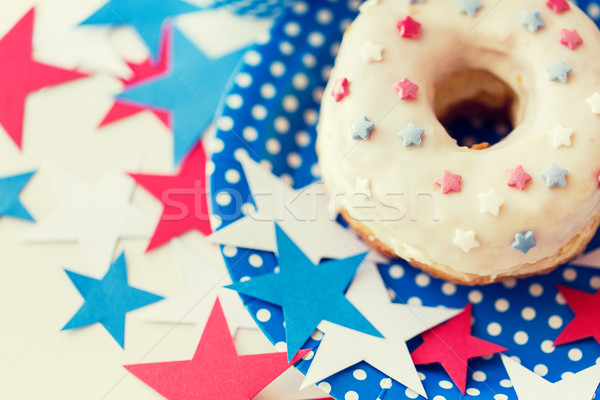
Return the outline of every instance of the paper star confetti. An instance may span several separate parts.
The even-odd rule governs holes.
[[[418,93],[419,86],[415,84],[406,78],[404,78],[400,81],[396,82],[393,86],[394,90],[398,93],[399,98],[402,100],[417,100],[418,96],[417,91]]]
[[[364,62],[373,62],[373,61],[377,62],[383,60],[383,54],[384,48],[381,44],[376,44],[370,41],[366,41],[362,47],[358,51],[358,53],[361,57]]]
[[[408,16],[403,20],[397,22],[396,26],[400,33],[401,37],[405,38],[418,39],[420,35],[420,30],[421,24],[409,16]]]
[[[0,41],[0,83],[3,92],[0,98],[0,124],[19,149],[22,145],[23,127],[26,99],[29,94],[48,86],[56,85],[84,77],[84,74],[55,67],[35,61],[32,56],[32,41],[34,18],[34,11],[32,8]]]
[[[484,193],[480,193],[478,196],[480,201],[480,212],[483,213],[488,212],[494,216],[499,216],[500,207],[504,204],[504,198],[499,196],[495,188],[491,188],[488,192]]]
[[[443,194],[447,194],[451,192],[461,192],[461,184],[462,176],[453,174],[447,170],[444,170],[443,175],[435,180],[435,184],[441,187]]]
[[[466,13],[469,17],[474,17],[479,9],[483,7],[483,5],[480,0],[460,0],[459,7],[459,12],[462,13]]]
[[[567,1],[568,0],[549,0],[545,3],[551,10],[558,14],[559,13],[570,10],[570,6]]]
[[[403,147],[418,146],[422,146],[422,137],[425,131],[423,128],[419,128],[410,122],[407,127],[399,132],[398,133],[398,137],[403,140]]]
[[[561,60],[557,60],[555,63],[549,64],[546,68],[549,74],[549,81],[558,81],[562,83],[566,83],[568,79],[568,75],[573,69],[571,66],[567,65]]]
[[[532,11],[534,12],[526,11],[522,12],[521,24],[525,26],[530,32],[534,33],[539,29],[544,27],[545,25],[540,15],[540,11]]]
[[[586,98],[586,101],[589,106],[590,107],[592,112],[597,115],[600,114],[600,93],[596,92],[594,92],[592,96],[588,98]]]
[[[600,290],[592,294],[562,285],[557,285],[558,290],[564,297],[568,305],[575,314],[573,320],[567,325],[554,342],[555,347],[556,346],[592,337],[600,344]]]
[[[238,355],[219,301],[214,306],[197,348],[191,360],[129,365],[124,366],[127,370],[164,397],[170,400],[212,399],[233,400],[250,400],[271,382],[308,352],[303,350],[288,364],[285,353]]]
[[[340,102],[343,98],[347,96],[349,92],[349,83],[346,77],[335,81],[334,84],[332,91],[332,95],[334,98],[336,102]]]
[[[362,116],[351,124],[351,135],[354,140],[368,140],[370,137],[370,132],[373,130],[375,126],[366,116]]]
[[[34,221],[34,219],[20,201],[19,196],[24,187],[28,183],[35,172],[26,173],[3,177],[0,177],[0,217],[10,217],[30,221]]]
[[[583,43],[583,39],[579,35],[575,29],[571,30],[565,29],[561,29],[560,43],[568,47],[569,49],[574,50]]]
[[[515,249],[520,250],[525,255],[529,250],[537,245],[536,241],[534,239],[534,235],[533,231],[527,231],[527,232],[515,234],[515,239],[511,246]]]
[[[47,168],[59,206],[58,210],[40,221],[24,235],[23,240],[27,242],[77,242],[90,269],[95,276],[102,276],[112,259],[118,238],[147,238],[152,230],[152,223],[149,217],[129,203],[135,186],[134,181],[121,172],[114,172],[94,184],[87,183],[65,171],[55,168]],[[132,170],[137,163],[128,165]]]
[[[125,315],[129,312],[161,300],[163,297],[129,286],[127,279],[127,270],[125,256],[122,252],[119,257],[113,262],[105,276],[100,280],[66,270],[68,276],[84,299],[84,303],[76,313],[62,329],[66,330],[80,328],[99,322],[124,349],[125,342]]]
[[[364,256],[352,256],[345,259],[329,261],[318,265],[313,264],[281,229],[276,225],[279,273],[271,273],[255,277],[247,281],[235,283],[228,287],[241,293],[282,307],[285,323],[286,340],[289,359],[297,353],[320,323],[324,320],[365,333],[379,336],[378,332],[348,300],[344,294]]]
[[[541,399],[552,400],[591,400],[594,396],[600,380],[600,364],[596,364],[588,368],[574,374],[570,374],[558,382],[552,383],[541,377],[534,372],[529,370],[509,357],[502,355],[502,360],[519,400],[537,400]]]
[[[469,359],[496,353],[507,350],[502,347],[475,337],[470,334],[472,310],[472,305],[468,304],[463,312],[449,321],[426,332],[422,336],[425,342],[412,353],[412,358],[416,365],[434,363],[440,363],[464,396],[467,378],[467,364]]]
[[[471,250],[480,246],[480,244],[475,238],[475,232],[471,230],[465,231],[460,229],[456,229],[455,236],[453,240],[453,243],[462,249],[466,254]]]
[[[167,74],[147,81],[128,89],[117,97],[120,101],[126,101],[153,108],[170,111],[174,138],[174,158],[175,164],[179,164],[186,154],[193,149],[207,127],[212,121],[222,96],[223,89],[227,84],[233,70],[239,61],[242,55],[240,51],[215,59],[208,58],[178,30],[174,30],[173,37],[172,53],[168,63],[170,70]]]
[[[552,140],[554,148],[559,148],[562,146],[567,147],[571,147],[571,137],[573,133],[573,129],[564,127],[560,124],[557,124],[552,130],[548,132],[548,134]]]
[[[320,343],[302,386],[302,388],[322,380],[361,361],[366,362],[391,378],[425,397],[425,392],[411,358],[406,342],[425,331],[457,315],[461,310],[432,307],[413,306],[391,303],[387,289],[381,278],[376,266],[366,262],[359,270],[347,293],[347,297],[357,308],[382,334],[383,338],[368,335],[327,322],[322,322],[318,328],[325,333]]]
[[[542,171],[541,175],[545,178],[546,182],[546,188],[562,187],[566,186],[566,175],[569,170],[558,167],[553,161],[547,169]]]
[[[526,185],[532,178],[531,176],[524,171],[522,166],[518,165],[515,169],[508,169],[504,172],[507,178],[506,184],[510,187],[515,187],[520,190],[524,190]]]

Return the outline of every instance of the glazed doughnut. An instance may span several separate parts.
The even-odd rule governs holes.
[[[600,224],[600,195],[598,175],[600,164],[600,34],[594,23],[577,7],[563,0],[380,0],[368,0],[344,37],[322,99],[317,142],[320,168],[324,182],[337,208],[365,240],[388,256],[398,256],[436,276],[464,284],[484,284],[503,279],[546,272],[582,252]],[[471,147],[459,146],[441,122],[460,112],[478,110],[506,112],[514,128],[497,144],[480,143]]]

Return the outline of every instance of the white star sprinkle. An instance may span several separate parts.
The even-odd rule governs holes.
[[[500,207],[504,204],[504,198],[498,195],[495,188],[491,188],[487,193],[481,193],[478,195],[480,202],[480,212],[483,213],[488,212],[494,216],[498,216]]]
[[[557,124],[554,129],[548,132],[548,134],[552,140],[554,148],[558,148],[562,146],[569,147],[571,146],[571,137],[573,133],[573,129],[564,127],[560,124]]]
[[[466,254],[472,249],[480,246],[480,244],[475,238],[475,232],[471,230],[469,231],[464,231],[460,229],[456,229],[456,235],[454,239],[453,238],[453,243],[462,249]]]
[[[594,92],[592,96],[592,97],[587,98],[586,101],[594,114],[600,114],[600,93],[596,92]]]
[[[357,177],[356,180],[356,184],[355,193],[362,194],[363,194],[368,198],[370,198],[372,194],[370,187],[370,183],[369,179],[365,178]]]
[[[365,12],[380,4],[380,0],[368,0],[359,6],[359,11],[361,12]]]
[[[368,40],[358,51],[359,54],[362,58],[364,62],[381,61],[383,58],[382,51],[383,53],[384,48],[382,45],[376,44]]]

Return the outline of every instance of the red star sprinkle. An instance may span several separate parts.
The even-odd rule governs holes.
[[[195,353],[191,360],[128,365],[124,366],[127,370],[167,399],[172,400],[210,399],[233,400],[248,400],[257,395],[260,391],[308,352],[310,350],[301,350],[289,364],[286,353],[277,353],[246,355],[238,355],[219,301],[216,301]]]
[[[547,0],[546,5],[556,13],[562,13],[562,12],[570,10],[570,6],[566,0]]]
[[[576,315],[573,319],[564,329],[556,339],[553,344],[556,346],[572,342],[591,337],[600,343],[600,290],[592,294],[565,286],[557,285],[559,291],[565,299],[568,305]]]
[[[343,98],[347,96],[349,92],[349,82],[346,78],[335,80],[332,91],[332,95],[334,98],[336,102],[340,102]]]
[[[572,30],[562,29],[561,32],[560,43],[565,45],[573,50],[578,46],[583,43],[583,39],[579,35],[576,30]]]
[[[467,364],[469,359],[500,352],[507,349],[487,341],[472,336],[470,332],[471,328],[472,305],[470,303],[461,313],[452,319],[422,334],[424,341],[411,355],[415,365],[435,363],[440,363],[457,386],[464,395],[467,381]]]
[[[507,178],[507,185],[511,187],[515,187],[520,190],[524,190],[527,182],[528,182],[533,178],[524,171],[522,166],[518,165],[515,169],[508,169],[504,172]]]
[[[0,101],[0,123],[17,146],[21,149],[26,98],[31,93],[48,86],[56,85],[87,76],[87,75],[73,71],[55,67],[35,61],[32,56],[32,41],[35,10],[31,9],[0,41],[0,86],[1,90]]]
[[[445,169],[443,175],[435,180],[435,184],[441,187],[443,194],[447,194],[450,192],[461,192],[461,185],[460,183],[462,178],[461,175],[457,175],[453,174]]]
[[[418,90],[419,86],[413,83],[406,78],[404,78],[400,81],[396,82],[393,86],[394,90],[398,93],[400,100],[416,100],[418,96],[417,95]]]
[[[146,251],[150,251],[191,230],[195,230],[207,235],[211,233],[211,228],[209,220],[205,172],[206,154],[200,143],[183,161],[179,173],[172,175],[156,175],[130,174],[137,184],[142,186],[156,198],[162,202],[164,207],[161,217]]]
[[[415,39],[419,38],[420,34],[420,30],[421,24],[416,21],[409,16],[407,16],[404,20],[397,22],[396,26],[400,33],[401,37],[406,38],[410,38]]]

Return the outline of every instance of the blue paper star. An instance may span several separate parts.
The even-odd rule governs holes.
[[[566,83],[568,79],[568,75],[573,69],[572,67],[566,64],[561,60],[560,60],[548,65],[546,68],[549,74],[549,81],[559,81],[563,83]]]
[[[29,221],[34,221],[34,219],[22,204],[19,198],[19,195],[23,188],[29,181],[36,172],[27,173],[0,178],[0,217],[6,216]]]
[[[201,8],[180,0],[110,0],[89,17],[79,24],[82,25],[96,25],[100,24],[104,25],[119,26],[126,25],[134,30],[148,47],[153,58],[157,59],[159,55],[161,29],[164,21],[169,18],[183,14],[201,10]]]
[[[362,116],[351,125],[351,134],[353,139],[357,140],[361,139],[368,140],[370,136],[370,132],[374,129],[374,124],[370,121],[364,116]]]
[[[101,324],[124,349],[125,327],[125,316],[127,312],[143,307],[163,299],[162,297],[129,286],[127,282],[126,260],[122,252],[104,277],[100,280],[65,270],[71,280],[84,299],[84,304],[63,328],[65,330],[78,328],[97,323]]]
[[[553,161],[546,170],[542,171],[541,175],[545,178],[547,188],[552,188],[558,186],[562,187],[566,186],[566,175],[569,170],[558,167]]]
[[[235,283],[228,287],[241,293],[282,307],[285,323],[288,358],[292,358],[315,330],[320,322],[324,320],[372,335],[381,336],[362,314],[348,301],[344,294],[364,256],[355,256],[344,259],[325,262],[315,266],[284,232],[280,227],[276,225],[279,273],[272,273],[259,276],[248,281]]]
[[[459,13],[466,13],[468,16],[473,17],[475,16],[477,12],[484,5],[479,1],[481,0],[460,0],[459,9]]]
[[[515,241],[511,245],[512,248],[519,250],[525,255],[529,250],[537,245],[536,241],[534,239],[533,235],[533,231],[528,231],[524,233],[517,233],[515,236]]]
[[[530,32],[536,32],[540,28],[544,27],[545,25],[540,15],[540,11],[532,11],[534,12],[527,11],[523,11],[521,20],[521,24],[527,27]]]
[[[419,128],[410,122],[407,127],[403,130],[398,133],[398,137],[403,140],[404,147],[417,146],[422,146],[422,137],[425,131],[423,128]]]
[[[132,87],[117,97],[122,100],[171,111],[174,140],[174,155],[175,165],[179,163],[192,149],[196,145],[207,126],[212,122],[220,102],[224,88],[227,84],[234,69],[243,55],[243,50],[215,59],[209,58],[193,44],[179,31],[175,30],[173,36],[173,41],[170,70],[167,74]]]

